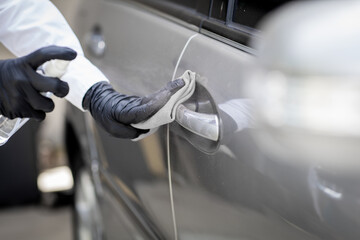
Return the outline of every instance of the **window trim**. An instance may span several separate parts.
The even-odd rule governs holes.
[[[248,53],[254,54],[254,50],[248,51],[253,48],[249,44],[252,38],[259,38],[259,31],[255,29],[232,22],[229,13],[233,11],[233,5],[235,0],[229,0],[227,12],[226,22],[219,21],[203,14],[196,12],[196,9],[192,9],[178,5],[178,4],[169,2],[154,0],[134,0],[130,2],[135,2],[155,10],[171,19],[175,18],[185,22],[187,24],[194,26],[199,32],[242,50],[246,49]],[[211,10],[211,6],[210,5],[209,15]],[[194,27],[190,28],[194,30]]]

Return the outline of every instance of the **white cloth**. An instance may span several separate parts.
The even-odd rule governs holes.
[[[82,101],[85,94],[92,85],[100,81],[108,81],[101,71],[85,58],[79,41],[62,15],[54,5],[49,0],[0,0],[0,41],[15,55],[19,57],[26,55],[42,47],[50,45],[66,46],[75,50],[78,54],[77,58],[70,63],[67,72],[61,79],[67,82],[70,88],[69,94],[65,98],[82,111]]]
[[[195,90],[195,86],[197,74],[189,70],[187,70],[180,78],[184,80],[185,84],[182,88],[177,91],[161,109],[150,118],[142,122],[135,124],[130,124],[134,127],[140,129],[151,129],[148,133],[140,135],[139,137],[132,141],[137,141],[142,139],[147,136],[155,132],[158,128],[160,126],[173,122],[175,119],[177,109],[179,105],[189,99],[193,94]]]

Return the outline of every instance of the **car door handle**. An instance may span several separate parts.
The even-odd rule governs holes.
[[[215,141],[219,139],[219,132],[220,127],[219,120],[218,116],[214,114],[201,113],[193,111],[186,107],[182,104],[180,104],[177,109],[175,119],[181,126],[195,134],[196,134],[210,140]]]

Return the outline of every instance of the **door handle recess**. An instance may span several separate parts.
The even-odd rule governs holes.
[[[219,120],[218,116],[214,114],[209,114],[196,112],[189,109],[182,104],[180,104],[177,109],[175,119],[181,126],[190,131],[209,140],[216,141],[219,139],[219,128],[220,130]]]

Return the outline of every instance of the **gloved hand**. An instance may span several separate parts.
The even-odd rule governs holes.
[[[57,78],[48,77],[40,75],[36,71],[38,67],[47,61],[54,59],[69,60],[73,60],[77,54],[74,50],[65,47],[49,46],[40,49],[26,56],[14,59],[2,60],[0,62],[0,113],[5,116],[11,119],[19,117],[23,118],[26,117],[42,120],[45,118],[45,112],[51,112],[54,108],[54,104],[52,100],[41,95],[40,92],[46,92],[50,91],[59,97],[63,97],[67,95],[69,88],[67,83],[62,81]]]
[[[136,129],[129,124],[142,122],[152,116],[164,106],[171,97],[175,93],[184,86],[185,82],[181,79],[177,79],[168,83],[164,88],[148,96],[143,97],[133,96],[129,96],[116,92],[108,82],[101,82],[97,83],[88,90],[83,100],[83,105],[84,109],[88,109],[96,121],[107,131],[111,134],[116,137],[133,139],[144,133],[148,132],[148,130]]]

